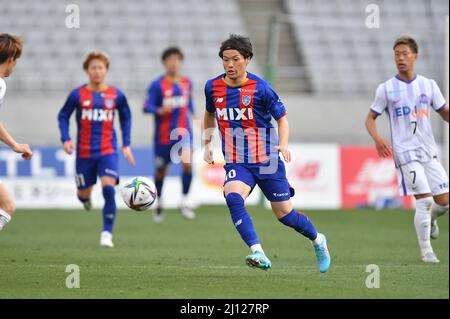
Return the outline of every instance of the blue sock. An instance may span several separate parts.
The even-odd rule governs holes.
[[[317,232],[314,226],[308,217],[294,210],[293,209],[290,213],[278,220],[285,225],[295,229],[295,230],[311,240],[315,240],[317,237]]]
[[[242,196],[236,193],[231,193],[226,196],[226,201],[229,208],[232,220],[236,228],[240,234],[242,238],[249,247],[256,244],[259,244],[260,242],[255,230],[253,223],[248,213],[245,208],[244,203]]]
[[[192,172],[183,172],[182,177],[183,194],[186,195],[189,193],[190,185],[191,187],[192,177]]]
[[[104,207],[103,210],[103,231],[107,231],[112,233],[117,210],[115,199],[115,189],[113,186],[109,185],[104,187],[103,188],[103,194],[105,201]]]
[[[164,179],[159,179],[155,178],[155,184],[157,192],[157,196],[160,198],[162,194],[162,191]]]
[[[78,195],[78,198],[80,202],[84,204],[85,203],[89,201],[89,198],[83,198]]]

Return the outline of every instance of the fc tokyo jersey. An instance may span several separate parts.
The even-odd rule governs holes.
[[[278,152],[274,149],[278,144],[278,135],[271,121],[272,117],[277,121],[287,113],[284,105],[278,96],[267,82],[253,74],[249,73],[247,79],[241,86],[232,87],[225,82],[223,74],[207,82],[205,87],[206,109],[209,113],[215,113],[222,140],[222,150],[227,163],[236,163],[257,164],[264,163],[273,158],[278,156]]]
[[[2,106],[4,99],[4,98],[6,94],[6,85],[5,81],[1,78],[0,79],[0,107]]]
[[[424,77],[420,75],[416,75],[411,81],[405,81],[396,76],[381,84],[377,88],[375,100],[372,105],[371,110],[380,116],[385,110],[389,117],[394,155],[395,162],[397,166],[406,164],[412,161],[428,162],[438,155],[438,151],[431,126],[430,115],[432,109],[439,112],[446,106],[446,102],[440,90],[435,81]]]
[[[155,130],[154,139],[156,145],[167,145],[172,144],[178,141],[178,134],[183,135],[187,133],[192,134],[190,121],[191,119],[190,113],[194,112],[192,93],[192,81],[187,77],[183,77],[177,82],[168,81],[164,75],[152,82],[148,90],[147,99],[144,106],[144,113],[155,113]],[[158,109],[164,106],[170,106],[172,110],[168,113],[161,116],[156,113]],[[176,140],[171,140],[170,135],[175,129],[179,129],[176,136]]]
[[[104,92],[94,92],[90,90],[85,85],[72,91],[66,101],[58,116],[59,126],[62,142],[70,140],[69,129],[69,123],[70,117],[75,110],[78,130],[77,149],[77,156],[80,158],[97,158],[104,155],[115,154],[117,151],[117,140],[115,131],[113,126],[116,110],[119,112],[120,124],[122,132],[123,146],[130,146],[131,118],[131,112],[125,95],[119,90],[113,87],[108,87]]]

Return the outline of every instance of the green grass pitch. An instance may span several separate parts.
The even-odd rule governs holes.
[[[119,211],[114,235],[115,249],[105,249],[98,246],[101,223],[101,211],[86,212],[79,210],[19,211],[13,221],[0,235],[0,298],[286,298],[290,299],[305,298],[449,298],[449,248],[448,215],[440,219],[441,237],[432,243],[441,262],[432,266],[421,263],[413,223],[413,211],[312,211],[306,213],[320,230],[327,235],[332,258],[330,273],[320,274],[317,269],[315,257],[310,243],[299,234],[277,222],[270,211],[257,208],[249,209],[266,253],[272,261],[273,268],[266,272],[246,267],[244,260],[249,251],[233,227],[226,207],[204,207],[198,210],[198,219],[186,222],[176,210],[168,211],[164,223],[160,225],[153,224],[150,212]],[[80,289],[68,289],[65,284],[68,275],[65,271],[68,263],[80,266]],[[370,264],[377,264],[380,270],[380,288],[368,289],[365,284],[368,274],[365,267]]]

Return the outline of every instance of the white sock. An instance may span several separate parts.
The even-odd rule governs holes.
[[[323,239],[320,233],[317,233],[317,235],[316,239],[312,241],[313,245],[315,245],[316,246],[321,244],[323,240]]]
[[[180,207],[188,207],[188,199],[187,195],[183,194],[180,202]]]
[[[424,255],[429,252],[433,252],[430,240],[431,222],[431,207],[434,200],[430,197],[426,197],[428,198],[423,198],[416,201],[416,210],[414,220],[415,227],[417,235],[420,248],[422,255]]]
[[[256,244],[254,245],[253,245],[249,248],[253,251],[251,252],[254,253],[257,251],[262,252],[264,255],[264,252],[262,248],[261,244]]]
[[[12,217],[7,213],[4,211],[0,209],[0,232],[6,224],[10,222]]]
[[[436,219],[441,216],[445,214],[449,209],[449,205],[445,206],[442,206],[434,202],[433,203],[431,207],[431,216],[432,220]]]

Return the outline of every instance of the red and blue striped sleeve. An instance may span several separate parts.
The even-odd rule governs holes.
[[[58,114],[58,122],[60,133],[60,139],[63,143],[67,141],[71,140],[70,135],[69,129],[70,123],[70,118],[74,111],[79,105],[79,93],[78,89],[74,89],[69,95],[65,103],[62,108]]]
[[[131,145],[131,130],[132,116],[130,108],[126,97],[123,93],[119,91],[117,98],[117,109],[119,113],[120,124],[122,133],[122,138],[123,146],[126,147]]]
[[[213,83],[211,80],[207,82],[205,86],[205,92],[206,110],[210,113],[214,113],[216,112],[216,108],[214,104],[214,97],[212,93],[213,89]]]
[[[265,87],[266,88],[265,93],[265,103],[267,110],[276,121],[277,121],[287,114],[287,111],[285,106],[279,97],[273,89],[269,84],[266,84]]]
[[[153,82],[152,83],[149,87],[147,94],[147,98],[143,109],[144,113],[156,113],[157,109],[162,105],[162,98],[163,100],[161,89],[161,84],[159,80]]]

